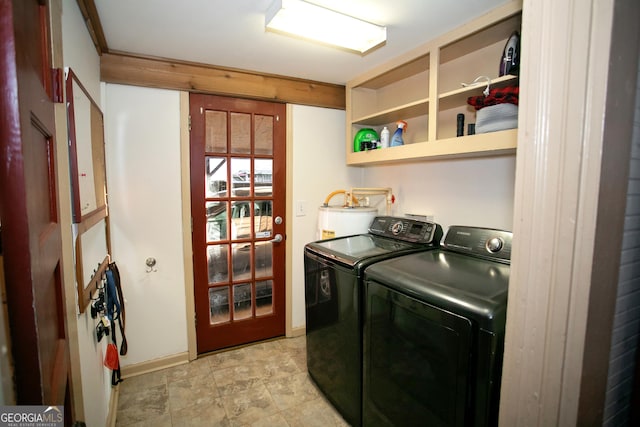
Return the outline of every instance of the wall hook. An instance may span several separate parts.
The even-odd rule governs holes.
[[[155,267],[155,266],[157,262],[155,258],[151,257],[150,257],[146,259],[145,263],[147,267],[146,270],[147,273],[153,272],[157,272],[157,270]]]
[[[488,76],[479,76],[471,83],[462,83],[460,84],[464,87],[471,86],[476,84],[481,80],[487,81],[486,82],[486,87],[483,91],[483,96],[488,96],[490,92],[490,88],[491,80]]]

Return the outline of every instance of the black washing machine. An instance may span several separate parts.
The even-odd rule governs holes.
[[[510,272],[511,232],[471,227],[451,226],[441,248],[436,250],[403,256],[371,265],[365,272],[365,296],[363,386],[363,424],[367,426],[482,426],[497,425],[508,286]]]
[[[435,223],[385,216],[379,216],[372,221],[368,233],[319,241],[307,244],[304,251],[307,353],[308,372],[320,390],[351,425],[360,426],[362,422],[362,331],[363,273],[365,268],[376,262],[398,256],[437,248],[443,235],[442,228]]]

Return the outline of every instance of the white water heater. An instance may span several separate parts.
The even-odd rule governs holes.
[[[378,209],[373,207],[341,207],[321,206],[319,209],[317,235],[317,240],[350,235],[367,233],[370,225],[375,217],[378,213]]]

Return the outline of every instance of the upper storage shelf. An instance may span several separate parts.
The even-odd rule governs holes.
[[[469,136],[456,137],[457,114],[465,114],[465,135],[468,123],[475,123],[475,110],[466,103],[469,96],[481,95],[487,84],[486,78],[472,84],[477,77],[485,76],[489,78],[491,87],[517,86],[517,76],[499,76],[500,59],[506,42],[514,31],[520,31],[522,0],[514,0],[456,29],[348,82],[346,89],[346,106],[347,126],[346,137],[347,165],[361,165],[419,159],[495,155],[515,152],[517,142],[517,131],[513,129]],[[403,146],[354,153],[353,138],[360,129],[372,128],[379,132],[386,126],[392,134],[399,119],[408,123]]]

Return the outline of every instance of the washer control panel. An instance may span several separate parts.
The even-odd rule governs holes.
[[[512,233],[507,231],[487,228],[460,226],[451,226],[448,231],[443,244],[444,248],[454,251],[490,259],[501,262],[510,263],[512,237]]]
[[[435,223],[403,218],[384,216],[377,216],[372,222],[369,229],[369,232],[376,235],[414,243],[439,245],[441,239],[443,234],[441,226]]]

